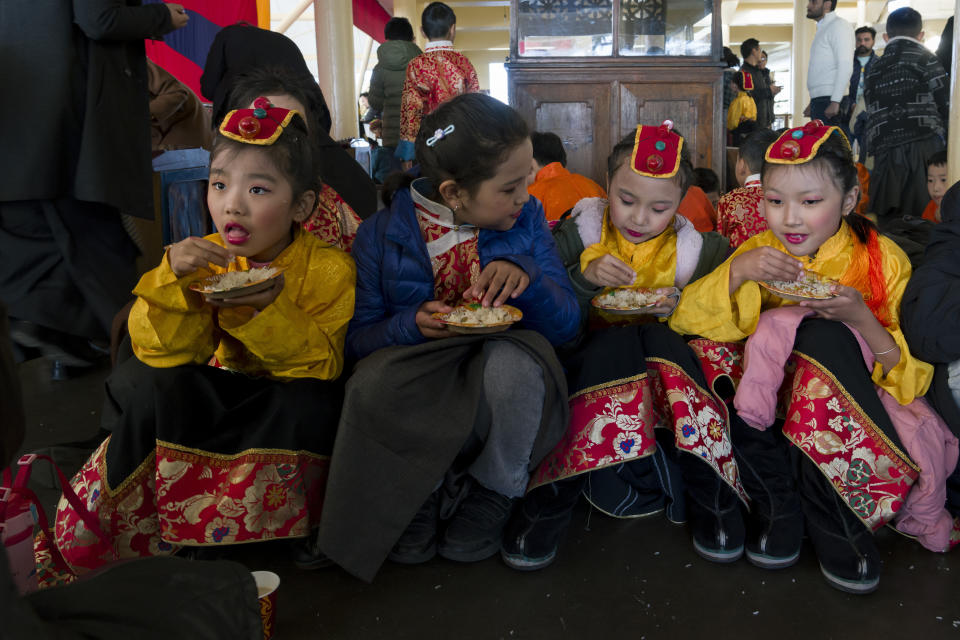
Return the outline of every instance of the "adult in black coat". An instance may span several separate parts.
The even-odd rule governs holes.
[[[217,33],[208,53],[201,79],[201,92],[213,100],[213,123],[216,128],[237,99],[230,95],[240,78],[257,69],[279,67],[292,76],[308,76],[311,83],[316,84],[297,45],[290,39],[282,34],[241,23],[225,27]],[[317,98],[309,115],[311,133],[321,151],[320,166],[322,179],[338,192],[363,220],[377,211],[376,187],[370,177],[329,134],[332,123],[330,113],[319,86],[315,86]]]
[[[954,22],[954,16],[951,16],[947,21],[943,30],[936,54],[948,75],[952,73],[952,57]]]
[[[39,348],[46,356],[69,359],[68,364],[86,364],[86,356],[74,348],[87,345],[87,338],[107,337],[114,314],[128,301],[135,276],[136,249],[122,226],[120,212],[151,219],[153,212],[151,155],[146,66],[143,39],[156,38],[186,24],[188,17],[180,4],[141,4],[141,0],[74,0],[70,2],[34,2],[30,0],[4,0],[0,12],[0,54],[4,67],[4,96],[0,103],[0,295],[9,308],[12,334],[21,346]]]
[[[941,204],[942,222],[934,227],[930,234],[923,264],[914,272],[907,286],[901,304],[901,325],[912,353],[921,359],[935,365],[934,381],[927,395],[954,432],[960,434],[960,409],[948,385],[948,365],[960,359],[960,258],[960,183],[956,183],[946,192]]]

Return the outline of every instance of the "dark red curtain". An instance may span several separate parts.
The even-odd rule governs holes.
[[[379,43],[383,43],[384,39],[383,35],[384,27],[391,17],[383,7],[375,0],[353,0],[353,22],[356,27],[370,36]]]

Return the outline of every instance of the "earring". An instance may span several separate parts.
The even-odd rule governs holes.
[[[454,204],[453,211],[455,211],[459,210],[461,206],[460,203]]]

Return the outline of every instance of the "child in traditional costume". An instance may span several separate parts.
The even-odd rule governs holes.
[[[539,466],[531,483],[532,489],[506,531],[502,556],[507,565],[523,570],[539,569],[551,563],[582,487],[591,503],[606,513],[619,517],[639,517],[666,508],[670,520],[684,521],[684,477],[691,499],[688,509],[696,545],[709,554],[733,553],[714,541],[718,509],[738,509],[740,486],[733,457],[723,402],[709,392],[694,352],[662,322],[673,310],[684,286],[708,273],[725,259],[729,246],[720,234],[699,232],[676,211],[694,175],[683,140],[668,121],[659,126],[642,125],[615,146],[608,160],[608,199],[582,199],[554,231],[561,254],[590,327],[566,361],[571,421],[565,437]],[[602,305],[601,293],[627,289],[653,291],[653,306],[628,316],[591,308],[591,301]],[[659,446],[654,427],[664,428],[663,445]]]
[[[310,232],[323,242],[340,248],[349,253],[359,225],[363,219],[349,202],[366,202],[367,195],[375,195],[375,187],[357,163],[351,161],[325,131],[321,130],[314,113],[324,107],[323,96],[313,76],[296,75],[283,68],[267,67],[253,70],[240,76],[230,94],[233,108],[248,108],[258,96],[265,96],[277,106],[301,112],[307,124],[319,168],[317,198],[314,210],[302,223],[304,229]],[[376,211],[374,207],[362,214],[368,217]],[[337,188],[330,183],[337,178]]]
[[[423,10],[421,20],[421,32],[428,41],[424,48],[424,53],[407,62],[405,79],[401,99],[400,140],[394,155],[402,162],[410,163],[415,157],[415,140],[421,128],[421,119],[433,111],[441,104],[459,95],[480,92],[480,87],[476,70],[467,57],[452,48],[456,32],[456,16],[449,6],[441,2],[431,2]]]
[[[729,240],[732,247],[736,248],[751,237],[766,230],[767,226],[762,214],[763,193],[760,176],[767,147],[779,136],[769,129],[758,129],[749,135],[740,144],[735,170],[736,179],[741,186],[720,197],[717,208],[717,231]]]
[[[190,237],[169,247],[160,265],[143,276],[134,292],[138,297],[130,314],[129,331],[135,357],[120,364],[108,380],[104,424],[112,431],[70,483],[111,538],[110,546],[101,545],[81,515],[62,500],[57,515],[55,540],[75,569],[90,569],[116,558],[168,554],[182,547],[206,547],[307,536],[319,520],[328,465],[343,392],[334,381],[341,374],[346,329],[353,312],[355,269],[352,258],[302,230],[301,223],[314,210],[317,172],[304,121],[297,112],[279,108],[260,97],[253,108],[231,111],[222,123],[211,152],[208,205],[218,232],[204,238]],[[229,274],[265,266],[281,272],[261,291],[217,301],[194,290],[201,280],[215,274]]]
[[[727,114],[726,126],[731,135],[733,146],[739,146],[742,137],[757,129],[757,106],[752,94],[754,88],[753,75],[746,71],[741,71],[737,76],[738,93],[730,105]]]
[[[502,531],[516,500],[525,492],[531,470],[559,440],[567,424],[565,379],[553,347],[575,337],[579,322],[577,301],[548,229],[540,203],[525,191],[533,154],[528,129],[519,113],[488,96],[470,93],[447,102],[425,118],[417,140],[417,159],[424,176],[395,194],[389,207],[361,225],[353,251],[359,271],[357,309],[347,335],[348,353],[361,359],[349,381],[334,454],[319,541],[321,550],[348,571],[370,581],[386,557],[402,563],[421,563],[436,555],[463,562],[486,559],[500,551]],[[454,335],[440,316],[467,302],[495,309],[509,302],[523,313],[518,329],[481,335]]]
[[[945,479],[957,461],[957,440],[921,397],[929,387],[933,367],[912,357],[899,326],[899,305],[912,269],[904,253],[863,218],[852,214],[858,195],[857,173],[846,138],[837,127],[827,127],[817,120],[785,132],[767,149],[762,176],[768,230],[749,239],[713,273],[688,287],[669,324],[674,330],[706,338],[692,341],[714,389],[725,378],[737,384],[731,429],[743,483],[752,501],[746,524],[746,556],[755,565],[771,569],[789,566],[798,560],[805,525],[828,584],[850,593],[868,593],[879,584],[880,556],[872,532],[894,519],[898,530],[916,537],[927,547],[941,552],[949,546],[953,521],[944,509]],[[772,292],[770,288],[802,296],[799,306]],[[783,422],[776,420],[778,396]]]

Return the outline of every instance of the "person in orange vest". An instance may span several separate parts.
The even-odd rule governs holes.
[[[566,169],[566,153],[561,139],[556,134],[549,132],[533,132],[531,136],[534,158],[531,173],[534,179],[527,189],[529,193],[541,201],[548,221],[556,221],[582,198],[597,197],[606,198],[606,192],[599,184],[584,176],[573,173]]]

